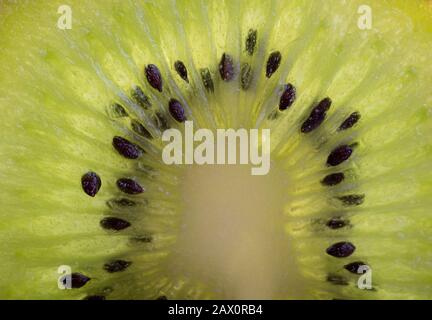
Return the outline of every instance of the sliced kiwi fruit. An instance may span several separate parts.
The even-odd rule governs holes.
[[[432,8],[429,1],[411,0],[371,1],[372,28],[359,27],[365,1],[310,1],[302,0],[280,1],[183,1],[67,1],[71,12],[71,28],[58,28],[63,1],[0,1],[0,105],[2,121],[0,128],[0,299],[243,299],[432,299],[432,215],[431,211],[432,111]],[[185,120],[193,121],[195,128],[267,128],[271,130],[271,170],[267,176],[251,176],[249,168],[239,165],[165,165],[161,158],[163,131],[169,128],[183,129]],[[372,271],[371,288],[358,287],[362,265]],[[71,280],[71,288],[60,290],[58,283]],[[64,274],[58,271],[60,266],[71,268]]]

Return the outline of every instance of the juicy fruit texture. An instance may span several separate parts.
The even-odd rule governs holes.
[[[365,31],[357,26],[361,1],[185,1],[69,1],[73,14],[72,30],[57,29],[59,1],[0,2],[0,106],[3,120],[0,129],[1,182],[0,205],[0,298],[82,299],[95,300],[114,299],[242,298],[250,287],[257,297],[281,299],[298,298],[343,299],[432,298],[431,249],[431,151],[432,15],[428,1],[380,1],[372,4],[373,28]],[[181,192],[192,168],[166,165],[161,161],[161,132],[170,127],[182,129],[184,119],[193,120],[195,128],[271,128],[272,160],[286,177],[284,203],[272,202],[272,227],[241,229],[241,225],[267,226],[266,209],[248,218],[245,202],[263,200],[259,196],[278,193],[273,184],[255,197],[242,196],[223,212],[232,212],[232,247],[214,247],[220,259],[200,260],[189,269],[173,268],[175,254],[183,251],[181,235],[204,227],[185,224],[189,197]],[[363,264],[371,268],[373,291],[357,288],[358,270]],[[59,290],[57,284],[61,264],[71,266],[72,290]],[[218,279],[217,272],[229,263],[236,266],[234,275]],[[274,254],[268,260],[250,254],[260,248]],[[253,287],[253,268],[259,266],[260,287]],[[215,193],[211,208],[215,213],[224,202]],[[264,263],[280,256],[289,256],[268,266]],[[197,214],[187,221],[206,223]],[[282,284],[282,289],[272,290],[271,281]],[[234,288],[227,295],[223,288]]]

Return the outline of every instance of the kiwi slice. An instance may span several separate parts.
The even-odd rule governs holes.
[[[368,29],[358,27],[365,1],[261,1],[137,1],[67,1],[72,13],[71,29],[58,27],[63,1],[0,1],[0,103],[2,122],[0,129],[0,298],[13,299],[215,299],[219,298],[308,299],[407,299],[432,298],[431,247],[432,73],[432,9],[429,1],[375,1],[371,3],[372,27]],[[168,128],[184,129],[184,120],[193,120],[195,128],[271,128],[271,172],[265,176],[251,176],[247,165],[167,165],[162,162],[162,132]],[[373,273],[370,289],[358,288],[362,265]],[[57,283],[71,279],[71,289],[60,290]],[[59,273],[59,266],[69,266],[66,274]]]

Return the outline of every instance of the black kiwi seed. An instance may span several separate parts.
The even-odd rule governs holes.
[[[354,112],[344,120],[338,129],[340,131],[348,129],[354,126],[359,120],[361,116],[359,112]]]
[[[331,105],[332,102],[330,98],[326,97],[317,104],[312,110],[309,116],[304,122],[301,127],[301,132],[304,133],[309,133],[311,132],[320,126],[325,119],[326,115],[326,113],[329,109]]]
[[[331,283],[335,285],[348,285],[348,280],[344,277],[339,275],[333,274],[328,274],[326,280]]]
[[[174,63],[174,67],[176,71],[181,78],[188,83],[189,83],[187,70],[186,67],[183,62],[178,60]]]
[[[154,88],[158,90],[160,92],[162,92],[162,77],[160,72],[156,65],[152,64],[150,64],[145,67],[145,72],[148,83]]]
[[[129,227],[131,225],[129,222],[119,218],[113,217],[109,217],[105,218],[100,221],[100,225],[105,229],[109,230],[113,230],[117,231],[122,230]]]
[[[140,157],[142,155],[143,151],[142,149],[133,143],[126,139],[118,136],[114,136],[112,143],[117,152],[126,158],[131,159],[136,159]]]
[[[332,218],[326,222],[326,226],[330,228],[331,229],[339,229],[344,227],[349,224],[349,221],[347,220],[345,220],[339,217],[335,217],[333,218]]]
[[[152,139],[153,138],[149,131],[145,128],[142,124],[135,120],[131,120],[131,126],[133,131],[143,137],[148,139]]]
[[[148,97],[146,96],[141,88],[142,87],[136,86],[132,91],[131,95],[133,100],[144,109],[148,109],[151,107],[151,103]]]
[[[172,117],[178,122],[183,122],[187,119],[186,118],[183,106],[182,105],[178,100],[172,98],[169,102],[169,111]]]
[[[356,261],[348,264],[344,265],[344,269],[345,269],[352,273],[356,274],[361,273],[359,269],[360,269],[361,266],[367,266],[364,262],[360,261]]]
[[[83,300],[97,301],[102,300],[106,300],[106,297],[101,295],[89,295],[91,296],[86,296]]]
[[[90,278],[80,273],[73,273],[69,276],[71,276],[71,287],[74,289],[80,288],[84,286],[87,282],[91,280]],[[63,278],[63,284],[66,285],[67,283],[66,276],[64,277]]]
[[[351,255],[355,250],[356,249],[354,245],[352,243],[343,241],[344,242],[339,242],[332,245],[326,249],[326,253],[334,257],[341,258],[347,257]]]
[[[346,145],[342,145],[332,150],[327,159],[327,165],[332,166],[336,166],[347,160],[351,155],[353,151],[353,150],[350,146]]]
[[[245,43],[246,50],[249,55],[252,56],[255,50],[255,48],[257,40],[257,30],[253,29],[249,29],[247,37]]]
[[[163,296],[159,296],[158,298],[155,299],[158,300],[168,300],[166,296],[165,295],[161,295]]]
[[[123,260],[117,260],[104,264],[103,269],[108,272],[111,273],[123,271],[128,267],[130,266],[132,262]]]
[[[129,194],[139,194],[145,191],[144,190],[135,180],[127,178],[119,178],[116,183],[119,189],[123,192]]]
[[[289,83],[284,86],[284,90],[280,98],[279,105],[279,110],[283,111],[289,108],[294,102],[296,98],[296,90],[294,86]]]
[[[338,198],[344,205],[349,206],[356,206],[361,205],[364,201],[365,195],[363,194],[353,194],[351,195],[347,195],[338,197]]]
[[[326,176],[324,178],[320,183],[326,186],[332,186],[336,185],[340,183],[344,180],[345,176],[343,172],[339,172],[337,173],[333,173]]]
[[[210,71],[208,68],[204,68],[200,70],[200,72],[202,80],[204,86],[208,92],[214,92],[214,86]]]
[[[222,79],[227,82],[231,81],[234,77],[235,73],[233,60],[231,56],[225,53],[223,53],[219,65],[219,72]]]
[[[240,70],[241,76],[241,86],[243,90],[248,90],[248,89],[250,86],[252,79],[252,71],[251,66],[247,63],[243,63],[241,67],[241,72]]]
[[[273,75],[274,72],[279,68],[282,57],[280,52],[279,51],[275,51],[270,54],[268,60],[267,59],[266,72],[266,77],[269,78]]]
[[[118,104],[119,103],[114,103],[112,106],[113,111],[115,116],[119,118],[122,117],[127,117],[128,115],[128,114],[122,105]]]
[[[83,189],[86,194],[92,197],[93,197],[97,194],[100,189],[101,185],[101,180],[99,176],[99,175],[94,172],[88,172],[82,176],[81,180],[81,184]]]

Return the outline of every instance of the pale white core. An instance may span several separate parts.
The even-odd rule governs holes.
[[[175,270],[207,285],[209,290],[217,293],[221,298],[236,299],[276,299],[299,295],[298,276],[293,258],[290,240],[284,231],[285,220],[283,214],[284,205],[289,201],[286,197],[289,182],[285,174],[273,164],[268,175],[262,176],[251,175],[250,165],[194,165],[187,168],[181,185],[184,202],[184,211],[179,235],[171,261]]]

